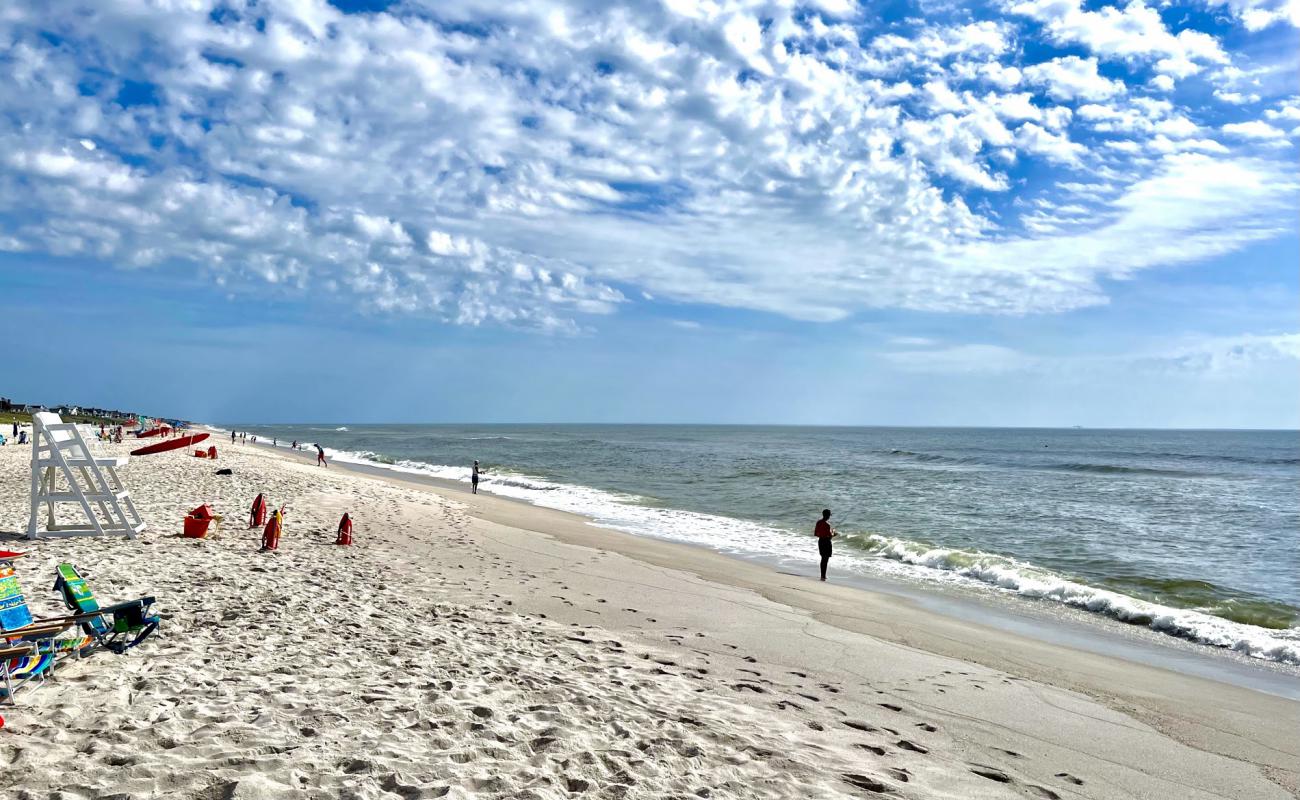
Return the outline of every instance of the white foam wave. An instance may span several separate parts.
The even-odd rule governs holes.
[[[1007,557],[942,548],[929,548],[907,540],[872,535],[867,537],[869,550],[885,558],[933,570],[951,573],[1028,598],[1054,601],[1200,643],[1233,650],[1255,658],[1300,665],[1300,641],[1283,638],[1268,629],[1236,622],[1189,609],[1177,609],[1148,602],[1112,591],[1083,585],[1053,573]]]
[[[1027,598],[1054,601],[1204,644],[1230,649],[1260,659],[1300,665],[1300,639],[1286,639],[1286,634],[1201,613],[1149,603],[1122,594],[1079,584],[1027,563],[996,555],[927,547],[911,541],[875,535],[858,538],[864,549],[837,548],[836,566],[865,574],[885,574],[928,582],[950,582],[983,589],[1008,591]],[[702,546],[730,554],[771,557],[794,563],[816,563],[817,556],[810,537],[803,543],[789,531],[741,519],[644,505],[644,498],[512,473],[489,472],[481,474],[481,490],[590,518],[596,525],[629,533]],[[376,453],[326,450],[332,459],[469,484],[471,471],[469,466],[436,465],[407,459],[386,464]]]
[[[350,429],[346,426],[335,427],[334,431],[345,432],[349,430]]]

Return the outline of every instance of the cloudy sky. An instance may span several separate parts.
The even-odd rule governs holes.
[[[97,403],[217,421],[607,421],[1300,427],[1300,67],[1297,0],[894,2],[743,0],[419,0],[328,3],[323,0],[10,0],[0,5],[0,325],[8,345],[0,387],[19,400]]]

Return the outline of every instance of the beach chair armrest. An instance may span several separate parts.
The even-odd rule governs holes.
[[[7,630],[0,633],[0,638],[17,640],[46,637],[59,633],[75,624],[71,622],[61,622],[41,621],[22,628]]]
[[[20,644],[11,644],[0,647],[0,660],[30,655],[36,652],[36,646],[29,643],[24,643]]]
[[[37,620],[33,623],[33,627],[42,626],[64,625],[67,626],[78,624],[98,617],[103,612],[97,611],[92,613],[84,613],[61,617],[54,617]]]
[[[136,609],[146,609],[153,601],[153,597],[148,597],[135,600],[122,602],[100,608],[97,613],[104,614],[113,614]]]

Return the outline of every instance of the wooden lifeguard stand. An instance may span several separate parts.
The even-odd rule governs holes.
[[[128,457],[95,457],[75,423],[64,423],[56,413],[40,412],[33,415],[31,511],[26,535],[28,539],[85,535],[122,535],[133,538],[146,527],[117,473],[117,469],[128,464]],[[54,509],[60,503],[78,505],[86,520],[71,524],[59,523]],[[46,523],[42,531],[39,526],[42,506],[46,513]]]

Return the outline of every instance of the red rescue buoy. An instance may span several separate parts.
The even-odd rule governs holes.
[[[207,457],[210,459],[217,459],[217,449],[215,445],[213,445],[208,448],[207,453]]]
[[[267,504],[263,495],[259,493],[254,500],[250,510],[249,528],[255,528],[266,524],[267,512]]]
[[[262,551],[270,551],[277,550],[282,532],[282,518],[283,508],[272,513],[270,520],[266,525],[263,532],[262,541]]]
[[[338,528],[335,545],[352,545],[352,538],[353,524],[350,518],[349,514],[345,513],[341,519]]]

